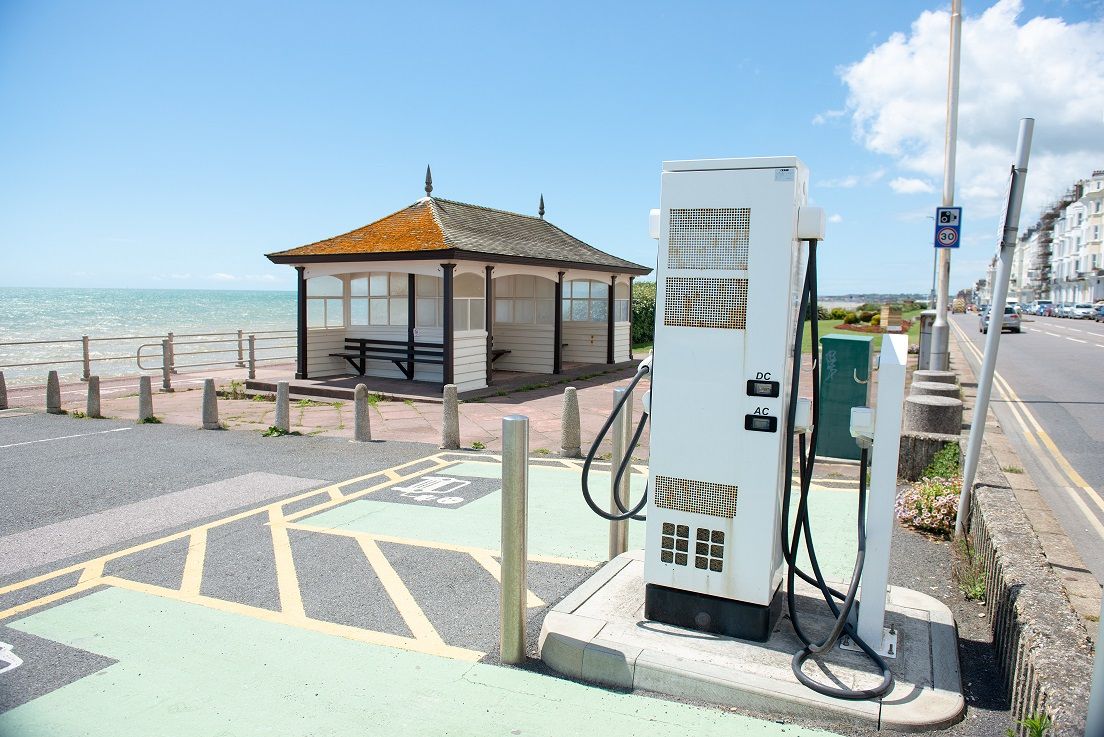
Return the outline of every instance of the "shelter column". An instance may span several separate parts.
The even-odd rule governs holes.
[[[443,380],[443,384],[452,384],[454,377],[454,293],[453,274],[456,264],[441,264],[444,273],[443,282]]]
[[[485,269],[485,327],[487,335],[486,340],[486,382],[488,386],[491,384],[492,366],[493,332],[493,287],[492,278],[493,266],[487,265]]]
[[[416,326],[416,279],[415,274],[408,274],[407,299],[408,304],[407,313],[407,369],[411,380],[413,380],[415,371],[414,354],[415,330]]]
[[[553,374],[562,374],[562,363],[563,309],[563,284],[565,272],[559,271],[555,288],[554,323],[554,341],[553,364]]]
[[[295,266],[297,274],[297,364],[295,379],[308,379],[307,356],[307,301],[305,267]]]
[[[609,288],[607,313],[607,364],[614,364],[614,338],[615,332],[614,311],[616,283],[616,274],[611,279]]]

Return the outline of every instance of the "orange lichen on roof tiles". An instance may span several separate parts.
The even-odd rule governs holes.
[[[450,247],[428,201],[423,200],[366,226],[325,240],[272,254],[274,256],[297,256],[381,253],[444,250]]]

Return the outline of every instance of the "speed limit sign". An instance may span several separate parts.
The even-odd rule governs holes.
[[[959,248],[959,242],[961,222],[961,207],[941,207],[936,209],[935,226],[935,248]]]

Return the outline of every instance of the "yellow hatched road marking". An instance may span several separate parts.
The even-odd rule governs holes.
[[[471,557],[477,562],[497,581],[501,584],[501,567],[498,561],[488,553],[471,553]],[[545,602],[530,590],[527,590],[527,607],[530,608],[544,606]]]
[[[408,627],[416,639],[424,641],[435,641],[444,645],[443,641],[401,579],[374,541],[359,537],[358,541],[368,561]]]
[[[446,645],[440,641],[416,639],[313,619],[300,615],[293,615],[200,595],[191,596],[174,589],[108,576],[98,582],[121,588],[188,603],[198,604],[221,611],[241,615],[268,622],[287,625],[357,641],[435,655],[472,662],[479,660],[485,654],[474,650]]]
[[[192,531],[181,583],[181,591],[187,594],[196,594],[200,592],[203,568],[206,553],[207,529],[201,528]]]
[[[279,596],[281,609],[284,613],[295,616],[305,616],[304,608],[287,530],[281,523],[283,518],[277,505],[269,508],[269,514]]]

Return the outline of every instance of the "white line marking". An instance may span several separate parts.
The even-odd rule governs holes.
[[[1063,337],[1061,335],[1049,332],[1045,333],[1054,337]]]
[[[1044,332],[1034,328],[1029,328],[1030,331],[1039,333],[1040,332]]]
[[[0,445],[0,449],[3,449],[32,444],[46,442],[83,437],[102,434],[112,433],[130,430],[134,428],[124,427],[108,430],[81,434],[42,439],[9,444],[5,445]]]
[[[1088,343],[1086,342],[1088,341],[1070,337],[1066,337],[1066,339],[1074,342],[1083,343]]]
[[[1073,332],[1083,332],[1082,330],[1071,328],[1065,328]]]

